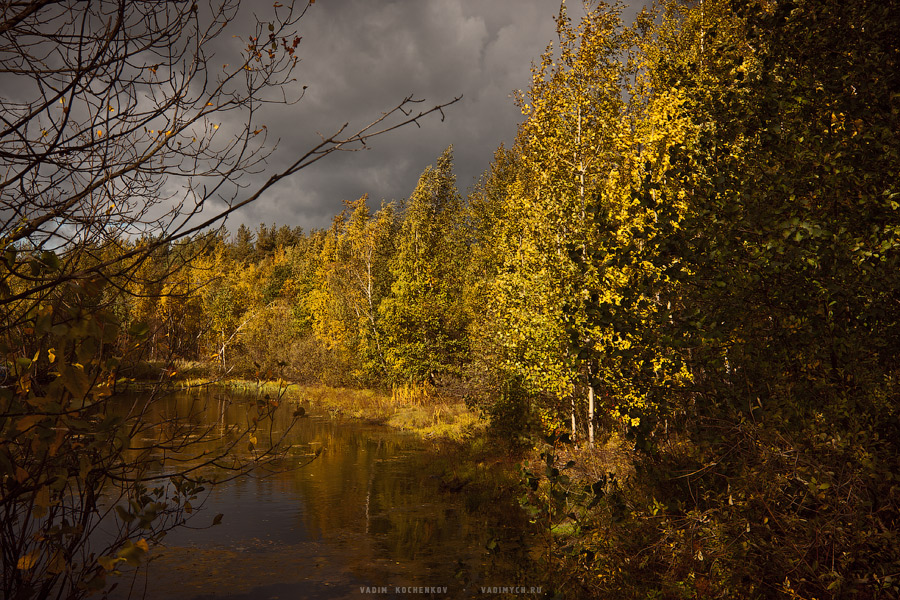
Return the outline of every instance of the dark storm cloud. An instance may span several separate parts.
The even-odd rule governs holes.
[[[412,191],[419,175],[448,145],[453,144],[458,184],[463,194],[487,167],[498,144],[512,142],[521,114],[509,95],[530,85],[530,68],[555,36],[554,16],[560,5],[554,0],[318,0],[300,23],[302,61],[295,72],[299,85],[308,85],[304,99],[296,105],[272,110],[262,120],[281,141],[277,152],[268,163],[272,171],[319,140],[317,133],[329,134],[348,121],[352,130],[364,125],[411,93],[424,100],[423,109],[462,95],[464,99],[445,110],[445,122],[434,116],[423,120],[421,128],[411,126],[373,141],[369,150],[333,155],[303,171],[230,219],[229,230],[242,222],[252,225],[275,222],[306,227],[325,227],[341,208],[343,200],[353,200],[368,192],[373,207],[383,200],[406,198]],[[271,2],[243,3],[242,14],[249,16],[249,8],[262,20],[271,14]]]

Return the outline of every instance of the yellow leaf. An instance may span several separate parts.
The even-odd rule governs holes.
[[[50,445],[48,451],[49,456],[53,457],[57,454],[65,438],[66,432],[64,429],[58,429],[54,441]]]
[[[53,363],[54,362],[56,357],[55,350],[54,348],[50,348],[49,350],[48,348],[48,356],[49,362]]]
[[[28,415],[20,418],[18,423],[16,425],[16,430],[19,432],[24,432],[28,430],[32,427],[39,422],[44,419],[44,415]]]
[[[37,493],[35,496],[35,505],[46,508],[50,506],[50,488],[44,485]]]
[[[61,550],[56,550],[50,560],[47,569],[49,573],[58,574],[63,573],[66,569],[67,564],[66,563],[64,554]]]
[[[131,566],[139,567],[143,556],[149,548],[146,540],[142,539],[135,543],[126,540],[124,545],[117,553],[118,558],[126,561]]]
[[[52,398],[33,396],[35,397],[30,397],[25,400],[28,404],[36,408],[43,410],[46,405],[52,401]]]
[[[258,444],[257,443],[257,438],[256,436],[252,436],[249,438],[249,442],[254,445]]]
[[[21,467],[16,467],[15,478],[18,483],[23,483],[29,478],[30,474],[26,470]]]
[[[34,567],[38,560],[40,555],[38,549],[32,552],[19,558],[17,564],[17,569],[22,570],[29,570]]]

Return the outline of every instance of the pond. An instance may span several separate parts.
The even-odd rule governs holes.
[[[195,600],[240,600],[415,597],[466,598],[482,594],[482,588],[518,587],[522,597],[539,597],[527,564],[528,548],[525,520],[514,500],[498,501],[498,496],[432,466],[440,454],[437,446],[412,435],[381,426],[316,414],[313,406],[308,415],[297,420],[285,438],[297,462],[321,449],[319,456],[304,467],[268,472],[259,472],[211,487],[203,507],[185,528],[174,530],[151,552],[152,560],[138,571],[137,577],[123,577],[111,598],[125,597],[129,589],[137,597]],[[222,415],[229,424],[247,420],[247,405],[255,400],[212,389],[203,395],[179,393],[161,402],[158,410],[194,414],[193,419],[214,426]],[[274,415],[275,434],[288,427],[296,405],[283,402]],[[217,513],[225,514],[220,525],[208,527]]]

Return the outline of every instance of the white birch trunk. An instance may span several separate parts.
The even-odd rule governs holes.
[[[594,447],[594,402],[595,398],[593,385],[588,385],[588,435],[589,447]]]
[[[574,392],[571,398],[571,437],[574,444],[576,437],[576,404]]]

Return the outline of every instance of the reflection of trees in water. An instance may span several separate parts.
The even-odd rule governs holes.
[[[371,514],[370,510],[373,485],[375,478],[375,472],[374,465],[370,463],[369,465],[369,479],[367,489],[365,505],[366,510],[365,519],[366,528],[364,532],[368,535],[370,532]],[[383,441],[379,440],[375,453],[377,455],[381,448],[382,442]]]
[[[256,397],[238,395],[215,388],[205,388],[189,392],[177,391],[145,403],[140,392],[124,396],[117,406],[118,413],[128,412],[138,405],[145,411],[144,425],[132,431],[132,448],[140,448],[152,442],[154,459],[188,467],[230,449],[230,460],[220,460],[203,471],[205,475],[217,474],[220,478],[233,476],[236,470],[246,469],[245,461],[251,459],[282,442],[282,436],[294,437],[295,420],[290,411],[265,409],[266,419],[261,419]],[[252,429],[259,447],[252,452],[243,447],[233,447],[238,441],[247,437],[247,431]],[[273,460],[266,467],[272,469],[290,466],[279,460]],[[167,466],[159,464],[157,471],[167,470]],[[180,444],[173,444],[170,440],[180,440]]]
[[[304,503],[303,526],[313,537],[344,544],[349,568],[361,578],[383,584],[458,585],[456,575],[462,564],[472,571],[484,571],[483,565],[492,561],[486,550],[487,542],[513,522],[520,527],[516,507],[485,506],[480,500],[442,490],[440,479],[428,465],[434,456],[423,450],[421,442],[409,435],[347,423],[322,427],[310,440],[327,446],[328,450],[312,465],[291,475]],[[501,559],[507,571],[514,567],[517,558],[509,555]],[[505,540],[501,545],[505,551],[517,545]]]
[[[454,576],[450,567],[457,560],[478,560],[484,544],[478,544],[479,528],[470,527],[470,518],[458,498],[447,497],[439,491],[437,479],[428,476],[425,468],[426,454],[415,449],[419,442],[405,435],[371,437],[334,430],[327,442],[329,449],[312,473],[297,473],[294,478],[307,507],[302,517],[309,532],[346,543],[348,567],[362,578],[393,584],[416,581],[449,584]]]
[[[312,417],[296,421],[285,442],[290,448],[283,465],[286,469],[323,448],[322,454],[306,467],[269,474],[265,471],[232,482],[222,491],[237,497],[257,499],[261,511],[268,505],[265,501],[296,502],[296,511],[289,512],[298,522],[283,522],[278,538],[269,542],[279,545],[282,552],[299,552],[303,544],[322,544],[333,557],[340,557],[341,568],[365,581],[383,585],[445,585],[462,589],[456,576],[464,568],[470,577],[485,578],[485,564],[500,558],[499,572],[509,572],[517,557],[489,555],[485,547],[498,530],[509,530],[519,526],[515,507],[488,506],[467,487],[464,492],[447,490],[433,465],[434,455],[424,449],[422,442],[412,435],[351,421],[343,422]],[[245,424],[252,399],[214,390],[208,393],[176,396],[157,409],[185,417],[227,440],[229,428]],[[226,512],[224,531],[241,539],[242,546],[253,542],[245,536],[264,538],[273,532],[253,531],[256,516],[277,522],[279,515],[233,515]],[[291,424],[294,406],[283,405],[272,415],[272,435],[277,436]],[[204,442],[214,452],[216,441],[212,439]],[[514,545],[504,540],[500,546],[506,550]],[[256,549],[268,557],[269,549]]]

